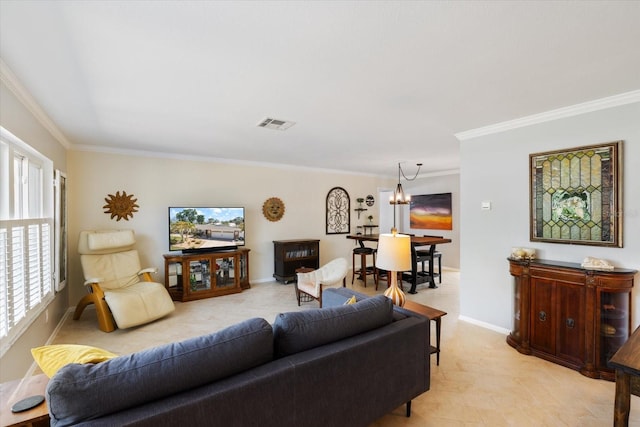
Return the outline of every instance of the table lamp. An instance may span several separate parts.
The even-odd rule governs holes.
[[[405,301],[405,296],[401,289],[397,286],[397,272],[406,271],[411,269],[411,239],[408,235],[394,234],[382,234],[379,236],[377,253],[376,268],[388,271],[390,287],[383,294],[391,299],[395,305],[403,306]]]

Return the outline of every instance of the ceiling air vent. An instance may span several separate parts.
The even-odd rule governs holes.
[[[257,124],[258,127],[262,127],[267,128],[279,130],[285,130],[289,128],[295,124],[295,122],[289,121],[280,120],[271,118],[266,118]]]

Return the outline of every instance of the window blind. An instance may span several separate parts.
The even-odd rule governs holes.
[[[43,311],[53,299],[53,200],[53,162],[20,140],[5,129],[0,126],[0,212],[0,357],[4,354],[18,338]]]
[[[0,294],[0,338],[12,342],[32,321],[41,311],[42,303],[47,303],[53,298],[52,287],[51,254],[51,232],[52,228],[51,219],[40,218],[36,219],[1,221],[0,230],[0,276],[2,287]]]

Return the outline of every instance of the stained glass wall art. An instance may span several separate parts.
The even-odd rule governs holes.
[[[530,215],[530,236],[533,241],[622,247],[622,228],[620,174],[622,159],[622,141],[534,154],[530,154],[530,200],[531,204]]]

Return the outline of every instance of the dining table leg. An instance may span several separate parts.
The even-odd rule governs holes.
[[[411,274],[411,287],[409,291],[408,290],[409,294],[416,294],[417,292],[416,288],[417,284],[417,254],[414,246],[412,244],[411,257],[411,263],[412,267]]]
[[[433,272],[434,272],[434,261],[433,252],[435,251],[431,251],[431,255],[428,262],[429,264],[429,279],[430,285],[429,283],[429,288],[437,288],[437,285],[435,284],[435,280]]]

